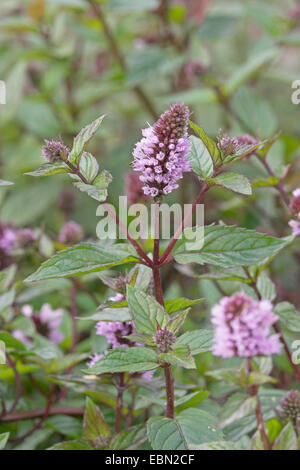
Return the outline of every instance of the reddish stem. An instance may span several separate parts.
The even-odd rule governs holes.
[[[209,187],[206,182],[203,182],[201,190],[193,203],[191,208],[186,216],[182,221],[181,225],[180,226],[176,231],[165,251],[161,257],[158,264],[162,265],[167,259],[177,241],[180,237],[186,225],[190,220],[197,206],[203,198],[204,194],[208,191]]]

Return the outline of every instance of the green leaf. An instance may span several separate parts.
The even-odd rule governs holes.
[[[153,417],[148,420],[147,424],[148,438],[154,450],[187,450],[191,446],[197,445],[215,440],[221,440],[223,437],[222,432],[215,427],[215,418],[206,412],[195,408],[182,411],[175,419],[160,417]]]
[[[204,400],[209,396],[209,392],[205,390],[200,390],[189,393],[180,398],[176,400],[174,405],[176,410],[178,411],[182,411],[185,409],[196,407]]]
[[[88,180],[89,183],[92,183],[98,174],[99,168],[99,167],[98,163],[96,159],[92,154],[84,151],[80,159],[79,167],[80,171],[84,177]]]
[[[1,339],[0,341],[0,365],[2,365],[6,364],[6,357],[5,348],[5,344]]]
[[[172,317],[169,321],[167,325],[167,328],[171,331],[172,331],[176,334],[180,329],[183,325],[185,321],[190,309],[186,309],[186,310],[181,311],[177,314],[173,316]]]
[[[186,235],[188,235],[188,240],[192,240],[195,229],[189,228],[185,229],[183,239],[179,241],[175,249],[175,258],[178,263],[190,263],[192,262],[202,264],[208,263],[225,268],[237,266],[248,266],[254,264],[263,264],[269,256],[273,256],[289,242],[287,240],[275,238],[265,234],[234,226],[216,225],[211,225],[204,228],[204,235],[203,246],[197,250],[197,244],[201,244],[201,240],[197,243],[192,243],[186,240]],[[195,230],[202,232],[202,226]]]
[[[108,424],[105,420],[103,415],[99,408],[95,405],[91,399],[87,397],[86,400],[86,407],[83,422],[83,429],[84,437],[92,447],[98,449],[107,447],[111,438],[111,431]]]
[[[132,251],[128,245],[122,244],[116,245],[107,249],[95,244],[89,243],[83,243],[59,252],[42,264],[37,271],[27,278],[27,281],[31,282],[45,279],[60,278],[79,275],[103,270],[111,267],[116,266],[130,262],[137,262],[139,259],[132,255]]]
[[[64,163],[46,163],[41,166],[41,167],[34,171],[25,173],[25,175],[27,175],[37,177],[44,176],[48,176],[60,173],[65,173],[70,171],[69,167]]]
[[[104,202],[107,198],[108,194],[108,187],[112,180],[111,174],[108,171],[104,170],[94,179],[93,184],[86,184],[80,181],[73,183],[75,187],[81,191],[86,193],[92,198],[100,202]]]
[[[7,348],[11,348],[19,350],[24,350],[26,349],[22,342],[21,342],[15,338],[9,333],[5,331],[0,331],[0,340],[4,342]]]
[[[187,369],[195,369],[196,365],[194,359],[188,346],[175,343],[174,347],[170,351],[166,353],[160,353],[158,357],[161,361],[172,364],[172,365],[179,366],[183,367]]]
[[[200,353],[210,351],[212,347],[213,335],[213,330],[201,329],[199,330],[195,330],[189,331],[185,333],[179,337],[174,345],[175,348],[179,345],[187,345],[190,350],[192,355],[196,355]]]
[[[111,350],[92,367],[85,372],[88,374],[114,373],[119,372],[138,372],[156,369],[159,365],[154,351],[143,347],[137,347],[125,348],[119,347]]]
[[[165,308],[168,313],[171,314],[180,310],[188,308],[198,304],[204,302],[204,299],[195,299],[193,300],[185,298],[174,298],[176,299],[166,300],[165,303]]]
[[[110,444],[110,450],[137,450],[139,446],[145,442],[147,438],[146,428],[144,424],[140,424],[129,429],[122,431],[113,438]]]
[[[169,318],[163,307],[152,297],[137,289],[127,284],[127,300],[132,320],[138,333],[146,333],[153,334],[157,331],[157,326],[164,328],[168,322]]]
[[[76,439],[78,440],[74,440],[62,442],[54,445],[48,449],[46,450],[66,450],[64,451],[73,450],[82,450],[80,451],[87,450],[93,450],[93,449],[85,440],[81,439]]]
[[[83,152],[91,139],[98,130],[105,116],[105,114],[94,121],[90,124],[83,128],[75,138],[74,140],[73,147],[69,155],[68,159],[73,165],[77,166]]]
[[[258,278],[257,283],[257,287],[260,293],[262,298],[269,300],[272,302],[275,298],[277,294],[276,293],[276,289],[275,285],[272,281],[265,273],[261,273]]]
[[[299,333],[300,331],[300,314],[292,304],[288,302],[281,302],[276,305],[274,309],[275,313],[279,316],[281,321],[285,327],[291,331]]]
[[[0,450],[3,450],[5,447],[9,437],[9,434],[11,433],[8,432],[0,434]]]
[[[279,435],[275,441],[273,448],[273,450],[298,450],[298,446],[297,437],[295,433],[295,431],[291,422],[289,422],[282,430]]]
[[[12,289],[0,296],[0,312],[6,308],[11,306],[14,301],[15,295],[15,291],[16,290]]]
[[[205,132],[203,128],[202,128],[190,121],[190,125],[191,127],[196,133],[200,138],[210,154],[211,158],[212,158],[213,162],[218,163],[220,160],[220,154],[219,150],[215,141],[208,136]]]
[[[225,450],[223,451],[230,450],[241,450],[237,444],[233,442],[227,441],[216,441],[212,442],[208,442],[203,444],[197,445],[191,445],[189,446],[189,450],[213,450],[220,451]]]
[[[218,185],[235,192],[246,195],[252,195],[252,190],[251,185],[248,179],[243,175],[231,172],[226,172],[218,175],[212,179],[208,179],[207,182],[211,185]]]
[[[194,136],[190,136],[192,147],[190,152],[187,157],[190,161],[192,170],[201,178],[204,179],[211,177],[213,173],[213,161],[209,152],[207,148],[203,142],[200,138]]]
[[[13,183],[8,181],[2,180],[0,178],[0,186],[7,186],[15,184]]]

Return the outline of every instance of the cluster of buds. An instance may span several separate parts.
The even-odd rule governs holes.
[[[257,139],[249,134],[238,135],[232,138],[227,135],[228,134],[223,134],[222,130],[220,130],[218,136],[218,147],[223,157],[230,155],[234,155],[240,150],[245,147],[249,146],[253,146],[259,143]]]
[[[154,337],[154,341],[157,345],[159,350],[164,353],[168,352],[172,347],[176,340],[175,334],[171,331],[166,328],[162,329],[160,329],[156,332]]]
[[[7,224],[2,224],[0,221],[0,271],[10,265],[13,261],[13,255],[16,250],[26,247],[31,244],[35,242],[37,238],[35,233],[30,229],[26,228],[22,229],[18,229],[11,225]]]
[[[291,390],[281,401],[280,404],[283,411],[283,414],[286,419],[290,419],[294,422],[299,421],[300,424],[300,392],[295,390]]]
[[[62,160],[66,161],[70,152],[70,149],[60,140],[61,141],[49,140],[45,140],[45,144],[42,148],[42,154],[46,161],[50,163],[54,163],[58,162]]]
[[[59,234],[58,239],[58,240],[61,244],[70,245],[74,244],[82,240],[83,236],[83,230],[81,226],[75,222],[73,221],[68,221],[62,228]]]

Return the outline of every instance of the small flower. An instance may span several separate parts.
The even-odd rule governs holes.
[[[112,296],[108,298],[109,301],[116,302],[120,302],[124,300],[125,300],[125,296],[121,293],[118,293],[114,296]]]
[[[281,348],[278,335],[270,335],[270,327],[276,322],[278,318],[273,312],[273,305],[267,300],[263,300],[257,301],[243,293],[238,293],[229,297],[223,297],[219,304],[215,305],[212,310],[212,322],[214,326],[214,339],[213,354],[217,356],[221,356],[225,358],[236,356],[241,357],[251,357],[259,355],[267,355],[279,353]]]
[[[133,169],[141,173],[140,180],[144,183],[143,190],[145,195],[153,197],[159,196],[170,193],[178,187],[177,181],[183,177],[183,172],[190,170],[190,164],[186,157],[190,149],[191,145],[187,134],[188,122],[190,113],[188,108],[182,104],[174,104],[164,113],[160,117],[154,125],[143,130],[143,138],[137,143],[133,153],[134,158]]]
[[[128,205],[139,203],[148,202],[150,199],[150,197],[146,195],[143,190],[143,183],[140,178],[143,175],[139,172],[131,171],[126,173],[125,178],[125,193],[127,197]]]
[[[8,254],[12,254],[11,253],[16,246],[17,242],[17,234],[16,230],[12,227],[8,225],[4,225],[0,223],[0,250]]]
[[[295,390],[292,390],[281,400],[280,404],[283,411],[284,416],[286,419],[290,419],[294,421],[300,421],[300,392]]]
[[[154,341],[157,345],[160,351],[165,353],[169,351],[176,340],[175,334],[171,331],[166,328],[162,329],[161,329],[156,332],[154,337]]]
[[[31,245],[35,242],[36,242],[37,238],[36,234],[30,229],[29,228],[25,228],[17,231],[17,236],[18,246],[21,247],[27,247]]]
[[[125,337],[135,332],[135,330],[132,321],[124,322],[115,322],[99,321],[96,326],[96,334],[104,336],[109,344],[114,348],[121,346],[122,347],[126,347],[131,346],[134,344]]]
[[[288,224],[292,229],[292,234],[296,236],[300,235],[300,221],[294,220],[293,219],[289,221]]]
[[[49,162],[53,163],[58,162],[62,160],[67,160],[70,151],[68,147],[64,145],[65,144],[61,141],[49,140],[45,140],[45,144],[42,148],[42,154],[45,159]]]
[[[32,339],[28,338],[26,334],[21,330],[20,329],[16,329],[12,331],[12,336],[16,339],[20,341],[24,344],[28,346],[31,346],[33,343]]]
[[[63,309],[54,309],[47,303],[43,305],[37,318],[35,319],[38,331],[39,331],[49,338],[49,340],[55,344],[59,344],[63,340],[63,336],[59,329],[62,319],[63,313]]]
[[[228,134],[223,134],[222,130],[220,130],[218,136],[218,147],[223,156],[224,157],[235,154],[244,147],[253,146],[259,143],[257,139],[249,134],[238,135],[232,138],[227,135]]]
[[[80,241],[83,237],[83,230],[81,226],[75,222],[73,221],[68,221],[62,228],[60,232],[58,237],[58,241],[63,244],[67,244],[69,245],[74,244]]]

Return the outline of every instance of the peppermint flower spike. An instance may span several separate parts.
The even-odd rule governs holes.
[[[191,146],[187,132],[190,113],[189,109],[183,104],[175,104],[162,114],[158,120],[152,127],[150,126],[142,131],[143,138],[137,143],[133,153],[134,158],[133,165],[134,171],[140,172],[140,180],[144,185],[142,188],[145,195],[150,196],[156,200],[178,188],[178,182],[183,176],[183,172],[190,171],[190,164],[186,157],[190,150]]]
[[[279,319],[273,312],[273,305],[267,300],[261,300],[257,301],[243,293],[238,293],[230,297],[223,297],[219,303],[212,308],[212,322],[214,326],[214,337],[213,354],[217,356],[221,356],[225,358],[235,357],[243,357],[248,358],[261,355],[268,355],[280,353],[281,347],[278,335],[270,335],[270,327]]]

